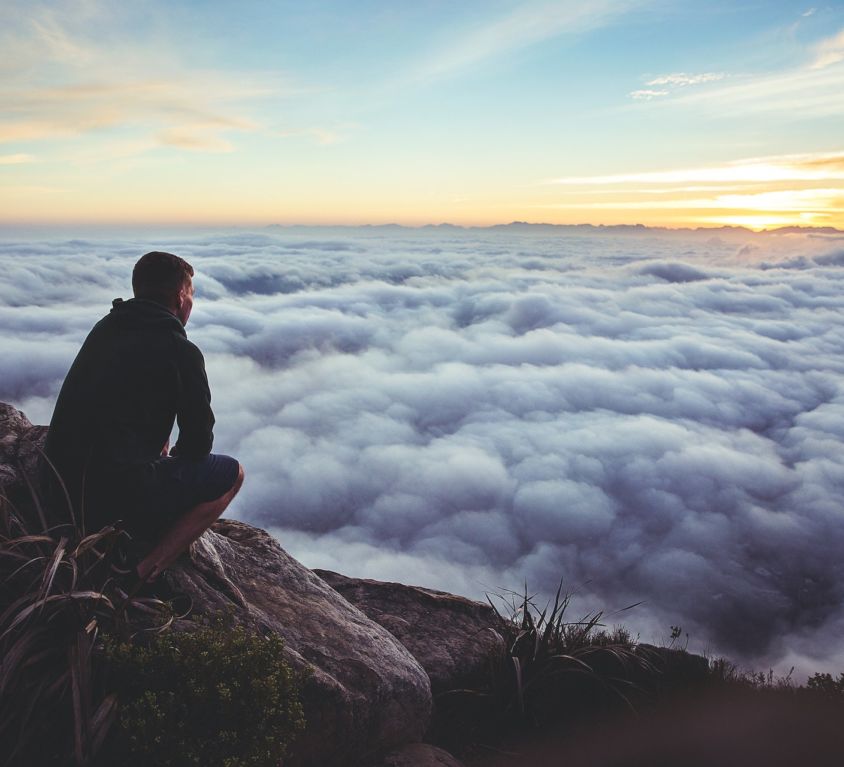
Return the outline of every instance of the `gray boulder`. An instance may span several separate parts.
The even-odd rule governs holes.
[[[391,632],[414,656],[428,673],[434,694],[464,687],[481,686],[489,677],[491,663],[500,663],[504,647],[504,622],[491,606],[448,593],[402,584],[350,578],[331,571],[315,570],[318,575],[370,618]]]
[[[0,402],[0,494],[19,497],[26,488],[24,475],[36,479],[39,453],[46,434],[46,428],[32,425],[23,412],[5,403]]]
[[[428,724],[432,706],[430,683],[424,670],[397,638],[371,620],[290,555],[267,532],[233,520],[220,520],[191,547],[190,556],[182,558],[165,576],[172,591],[190,596],[195,611],[202,614],[233,609],[236,619],[260,632],[274,632],[285,639],[287,659],[296,668],[310,667],[311,673],[303,693],[307,729],[293,745],[289,765],[351,765],[401,744],[420,740]]]

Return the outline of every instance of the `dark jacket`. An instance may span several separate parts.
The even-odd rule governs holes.
[[[60,474],[70,494],[78,518],[84,495],[90,530],[93,515],[98,523],[113,521],[103,507],[131,500],[149,474],[149,465],[159,457],[177,419],[180,432],[172,453],[201,460],[212,448],[214,418],[210,404],[210,394],[202,353],[187,338],[182,322],[164,306],[150,300],[114,300],[111,312],[96,324],[82,346],[62,386],[50,425],[45,452]],[[115,519],[123,514],[110,512]]]

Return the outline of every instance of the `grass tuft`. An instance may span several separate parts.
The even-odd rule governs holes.
[[[452,690],[437,696],[433,738],[437,742],[460,753],[481,745],[499,744],[513,734],[565,725],[585,715],[634,707],[639,690],[634,680],[654,672],[647,655],[636,652],[636,643],[625,629],[620,627],[609,629],[603,624],[603,612],[590,613],[575,620],[570,619],[572,595],[564,592],[562,581],[553,600],[541,609],[526,588],[522,593],[510,591],[495,595],[501,607],[486,596],[504,626],[502,656],[492,660],[487,684],[477,689]]]
[[[37,484],[22,469],[21,473],[29,494],[17,507],[6,495],[0,495],[0,703],[0,764],[4,767],[44,764],[92,765],[116,718],[116,697],[106,693],[101,683],[99,665],[104,632],[130,639],[138,630],[169,625],[173,613],[162,600],[129,598],[120,579],[126,574],[125,553],[128,535],[110,526],[86,536],[74,523],[48,527],[52,510],[41,500]],[[58,480],[66,502],[68,492]]]

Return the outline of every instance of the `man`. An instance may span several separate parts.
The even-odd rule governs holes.
[[[154,579],[219,517],[240,489],[244,476],[242,467],[231,457],[211,453],[214,420],[203,356],[197,347],[186,338],[185,327],[194,304],[193,269],[186,261],[170,253],[150,252],[137,261],[132,274],[133,300],[115,299],[111,312],[95,325],[82,346],[62,386],[48,432],[45,453],[65,484],[77,524],[90,532],[113,522],[126,529],[141,551],[136,575],[141,582]],[[168,440],[175,420],[180,428],[177,442],[168,455]]]

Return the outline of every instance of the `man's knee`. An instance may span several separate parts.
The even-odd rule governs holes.
[[[216,499],[213,503],[218,504],[224,504],[223,507],[227,506],[239,491],[243,483],[245,475],[242,464],[238,463],[238,468],[234,483],[227,491]]]
[[[236,494],[240,489],[244,481],[245,473],[242,464],[238,463],[238,471],[236,480],[234,485],[232,489],[232,495]]]

